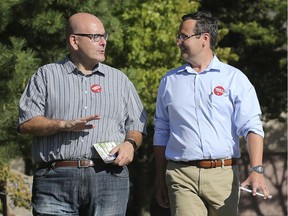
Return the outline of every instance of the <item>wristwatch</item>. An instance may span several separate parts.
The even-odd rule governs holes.
[[[124,141],[126,141],[130,142],[132,145],[134,149],[134,151],[136,151],[138,147],[134,139],[129,138]]]
[[[250,168],[250,172],[253,172],[254,171],[260,174],[263,174],[264,173],[264,169],[262,165],[256,165],[258,166],[254,166]]]

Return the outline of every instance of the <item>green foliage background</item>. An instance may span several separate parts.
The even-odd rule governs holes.
[[[287,2],[283,0],[258,0],[254,1],[236,0],[143,0],[139,1],[127,0],[35,0],[2,0],[0,7],[0,66],[1,70],[0,89],[0,166],[6,164],[13,158],[20,156],[24,158],[26,165],[26,174],[32,174],[33,164],[30,155],[31,137],[21,135],[16,133],[16,128],[19,100],[28,80],[38,67],[44,64],[60,60],[66,55],[67,51],[65,41],[65,26],[67,18],[76,12],[87,12],[97,15],[103,22],[109,35],[106,64],[119,68],[129,76],[135,85],[143,102],[149,116],[148,135],[145,139],[142,147],[137,153],[134,165],[131,166],[132,192],[136,194],[141,192],[141,184],[153,183],[153,174],[154,170],[152,152],[153,120],[157,90],[160,78],[169,70],[182,64],[176,44],[175,37],[182,15],[199,9],[211,11],[220,21],[219,42],[215,52],[220,59],[241,69],[249,78],[256,87],[263,112],[263,120],[268,120],[272,118],[280,118],[280,114],[287,111],[287,70],[287,43],[286,31],[287,19]],[[133,204],[141,213],[149,208],[148,198],[134,199]],[[147,192],[148,185],[142,189]],[[149,173],[151,179],[146,179]],[[148,190],[153,193],[153,188]]]

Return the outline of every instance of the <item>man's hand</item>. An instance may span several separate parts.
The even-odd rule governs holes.
[[[60,122],[60,129],[61,127],[63,131],[74,131],[76,132],[88,129],[92,129],[96,127],[96,125],[94,124],[86,124],[89,122],[93,120],[99,120],[100,118],[100,116],[96,115],[92,115],[90,116],[81,118],[73,120],[64,121],[64,120]]]
[[[266,185],[263,174],[260,174],[255,172],[251,172],[247,179],[240,185],[243,187],[244,187],[248,185],[251,186],[252,190],[252,191],[253,196],[257,196],[256,195],[257,190],[258,190],[264,194],[264,199],[267,199],[269,195],[269,191]]]
[[[134,155],[134,148],[132,144],[130,142],[126,141],[122,143],[113,148],[110,152],[110,155],[112,155],[116,154],[117,156],[113,163],[119,166],[123,166],[127,165],[133,161]]]
[[[126,139],[129,139],[134,140],[137,147],[136,149],[134,149],[134,148],[133,144],[128,141],[125,141],[122,143],[113,148],[110,152],[110,155],[114,155],[116,154],[117,156],[113,163],[116,165],[120,166],[124,166],[127,165],[133,161],[134,155],[135,150],[140,147],[140,144],[141,146],[143,136],[141,132],[132,130],[130,131],[128,131],[126,135]]]

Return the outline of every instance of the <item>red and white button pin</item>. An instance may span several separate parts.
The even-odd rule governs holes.
[[[97,93],[101,92],[102,88],[101,86],[97,84],[93,84],[91,87],[91,91],[95,93]]]
[[[215,95],[220,96],[222,96],[223,95],[225,90],[224,89],[222,86],[216,86],[213,91]]]

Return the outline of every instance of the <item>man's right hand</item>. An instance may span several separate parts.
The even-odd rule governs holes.
[[[94,124],[86,124],[89,122],[93,120],[99,120],[100,118],[100,116],[98,115],[92,115],[90,116],[81,118],[73,120],[62,120],[60,123],[60,128],[64,131],[74,131],[76,132],[88,129],[92,129],[96,127],[96,125]]]

